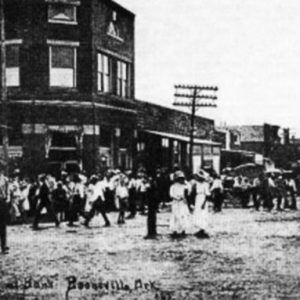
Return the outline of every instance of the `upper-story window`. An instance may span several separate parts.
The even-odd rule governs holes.
[[[107,55],[101,54],[99,53],[97,57],[98,70],[97,74],[98,86],[98,91],[103,92],[110,92],[111,90],[111,60]]]
[[[76,88],[76,79],[77,57],[77,51],[76,46],[72,44],[68,45],[68,42],[62,43],[57,42],[53,42],[52,45],[50,41],[49,51],[50,83],[50,87],[61,87]]]
[[[117,61],[117,95],[123,97],[129,97],[129,67],[127,63],[121,61]]]
[[[76,5],[72,4],[60,3],[49,3],[48,6],[48,21],[51,23],[75,24],[77,24],[77,9]]]
[[[6,44],[6,85],[9,87],[15,87],[20,86],[20,43],[11,41],[12,42],[8,41]]]

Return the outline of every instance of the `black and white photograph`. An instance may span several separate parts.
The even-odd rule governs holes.
[[[300,8],[299,0],[0,0],[0,296],[0,300],[204,300],[300,300]]]

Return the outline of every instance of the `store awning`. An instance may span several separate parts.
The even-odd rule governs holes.
[[[177,134],[168,133],[164,132],[157,131],[145,130],[145,132],[159,136],[163,137],[164,138],[168,138],[189,143],[190,141],[190,137]],[[221,147],[221,144],[219,143],[207,140],[200,139],[198,138],[194,138],[194,144],[197,145],[205,145],[212,146]]]

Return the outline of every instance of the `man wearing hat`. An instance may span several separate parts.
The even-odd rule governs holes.
[[[36,215],[34,220],[33,227],[34,231],[38,229],[39,218],[40,219],[43,208],[47,208],[46,209],[48,213],[55,223],[56,227],[59,227],[59,222],[55,214],[51,203],[50,196],[50,180],[51,182],[50,176],[47,176],[44,174],[40,176],[41,187],[39,193],[39,203],[37,209]]]

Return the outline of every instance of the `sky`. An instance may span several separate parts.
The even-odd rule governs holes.
[[[188,84],[218,86],[218,108],[200,108],[198,114],[215,120],[216,124],[239,125],[259,125],[265,122],[289,128],[300,137],[300,0],[150,0],[116,0],[122,5],[136,14],[136,27],[135,31],[136,49],[136,98],[172,107],[175,84]]]

